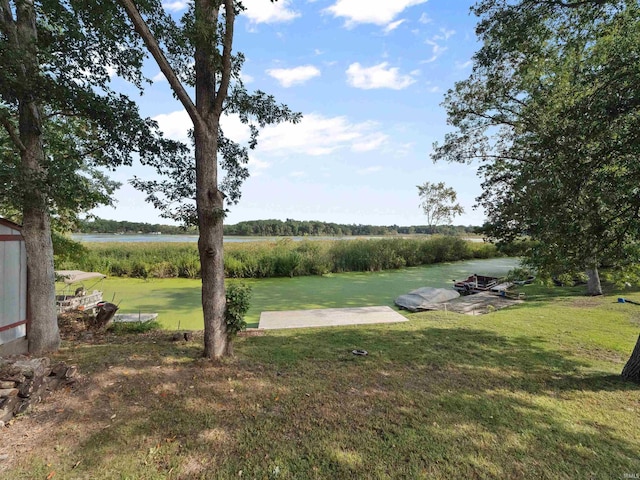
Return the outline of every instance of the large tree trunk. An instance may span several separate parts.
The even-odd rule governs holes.
[[[25,88],[19,101],[19,127],[21,146],[21,160],[26,185],[23,202],[23,232],[27,256],[28,282],[28,301],[30,321],[28,336],[30,353],[37,354],[57,350],[60,342],[55,304],[55,283],[50,219],[46,198],[42,190],[45,174],[44,168],[45,160],[42,138],[42,122],[39,106],[30,95],[29,89]],[[24,82],[28,82],[39,76],[39,64],[37,54],[37,36],[35,12],[32,1],[17,2],[17,28],[13,40],[19,47],[22,54],[22,73]]]
[[[206,132],[196,133],[196,159],[197,205],[199,229],[198,247],[201,265],[202,285],[202,302],[204,321],[204,355],[209,358],[217,359],[228,354],[228,340],[226,328],[225,314],[226,300],[225,295],[223,249],[223,197],[217,186],[216,176],[217,164],[216,158],[217,146],[217,138]]]
[[[586,273],[588,278],[587,287],[587,291],[588,295],[595,296],[603,294],[601,286],[599,274],[597,265],[595,265],[588,269],[587,268]]]
[[[217,148],[219,121],[222,113],[222,103],[216,101],[216,74],[218,70],[211,47],[204,39],[200,39],[196,44],[195,58],[196,80],[195,86],[196,96],[196,108],[204,125],[194,125],[196,172],[196,200],[199,228],[199,236],[198,245],[201,265],[202,285],[202,301],[204,320],[204,357],[218,359],[229,354],[229,344],[225,316],[226,300],[224,278],[223,238],[224,198],[218,187],[217,174]],[[209,26],[217,24],[219,10],[211,0],[197,0],[196,5],[196,23]]]
[[[640,383],[640,335],[632,353],[621,374],[622,378],[629,381]]]

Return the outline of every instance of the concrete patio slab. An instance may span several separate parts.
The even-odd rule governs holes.
[[[336,326],[366,324],[391,323],[409,321],[405,317],[387,306],[376,306],[372,307],[346,308],[338,308],[307,310],[281,311],[266,311],[261,313],[258,329],[277,329]]]

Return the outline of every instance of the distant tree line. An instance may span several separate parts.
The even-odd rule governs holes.
[[[176,226],[156,224],[151,224],[139,222],[119,221],[96,218],[90,221],[80,221],[78,228],[77,233],[82,233],[95,234],[99,233],[116,234],[134,234],[138,233],[147,234],[155,233],[170,234],[197,234],[197,229],[193,228],[185,228],[181,226]]]
[[[445,225],[437,226],[400,226],[396,225],[382,226],[330,223],[318,221],[301,221],[290,219],[283,221],[275,219],[268,220],[256,220],[240,222],[234,225],[224,225],[224,235],[245,236],[345,236],[368,235],[383,236],[387,235],[434,234],[444,234],[451,235],[476,233],[478,227]],[[197,229],[193,228],[185,229],[185,227],[134,222],[96,219],[94,220],[81,222],[78,233],[123,233],[127,234],[138,233],[146,234],[158,232],[165,234],[197,234]]]

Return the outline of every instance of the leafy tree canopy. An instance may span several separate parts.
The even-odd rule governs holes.
[[[426,182],[422,185],[417,186],[422,208],[427,220],[427,224],[432,230],[437,226],[441,224],[450,224],[455,216],[465,213],[463,207],[457,203],[457,194],[453,188],[447,186],[442,182],[436,183]]]
[[[489,221],[486,230],[489,236],[500,241],[509,241],[523,235],[538,241],[527,259],[535,266],[552,273],[561,270],[586,270],[597,273],[598,266],[624,266],[640,259],[638,240],[640,236],[640,165],[637,161],[640,145],[640,8],[636,1],[584,1],[579,2],[482,0],[472,10],[481,18],[476,31],[484,45],[475,55],[472,75],[449,91],[444,102],[450,124],[455,128],[435,150],[434,159],[461,162],[482,161],[480,171],[484,179],[482,196],[477,200],[485,208]]]

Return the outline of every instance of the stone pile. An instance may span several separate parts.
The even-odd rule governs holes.
[[[76,366],[68,366],[63,363],[59,363],[52,366],[49,358],[31,358],[19,356],[0,360],[0,426],[2,426],[16,415],[25,412],[34,404],[38,403],[48,394],[58,388],[74,383],[77,370]]]

